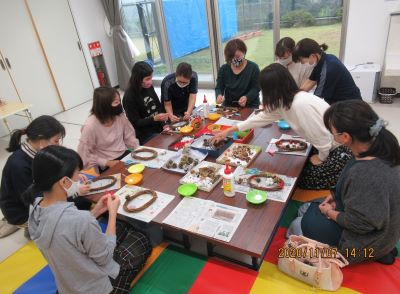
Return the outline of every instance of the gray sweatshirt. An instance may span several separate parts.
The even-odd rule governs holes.
[[[352,263],[366,261],[370,261],[382,257],[393,249],[400,238],[400,171],[399,167],[391,167],[386,163],[379,159],[371,160],[360,160],[352,166],[345,181],[341,192],[344,209],[337,217],[337,223],[344,228],[339,245],[339,249],[346,254],[346,247],[348,250],[348,260]]]
[[[71,294],[76,293],[83,293],[88,294],[93,293],[109,293],[113,290],[109,277],[116,278],[119,273],[119,265],[113,259],[113,255],[116,244],[116,237],[103,234],[97,220],[87,211],[79,211],[72,202],[58,202],[48,207],[43,208],[38,205],[42,199],[41,197],[35,199],[34,205],[30,207],[30,213],[28,222],[29,232],[32,239],[39,248],[49,264],[52,271],[55,276],[58,292]]]

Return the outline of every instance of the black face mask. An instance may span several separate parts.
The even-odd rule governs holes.
[[[121,104],[117,105],[119,106],[112,106],[112,114],[115,116],[117,116],[121,114],[122,112],[123,114],[123,108]]]

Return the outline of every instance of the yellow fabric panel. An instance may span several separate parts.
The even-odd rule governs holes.
[[[309,285],[295,279],[281,272],[274,264],[264,261],[259,271],[258,275],[250,293],[253,294],[278,293],[292,294],[311,293],[327,293],[326,291],[318,290]],[[341,294],[349,294],[360,293],[344,287],[342,287],[334,293]]]
[[[159,256],[167,246],[169,244],[165,243],[161,243],[160,245],[154,248],[153,249],[151,254],[146,263],[144,267],[138,274],[132,282],[131,284],[131,288],[140,278],[147,270],[152,264]]]
[[[302,202],[306,202],[311,201],[315,199],[321,198],[330,195],[330,191],[328,190],[305,190],[297,188],[292,198],[292,200],[296,200]]]
[[[47,261],[46,261],[39,250],[31,240],[26,245],[9,257],[0,264],[0,286],[2,294],[11,293],[14,291],[33,276],[38,273],[41,269],[47,265]]]

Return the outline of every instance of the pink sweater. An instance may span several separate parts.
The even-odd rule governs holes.
[[[88,168],[97,165],[103,168],[105,167],[108,160],[113,160],[121,155],[129,148],[133,149],[139,146],[139,142],[136,138],[134,129],[124,114],[122,114],[116,117],[112,125],[108,127],[104,126],[94,115],[89,116],[81,130],[81,137],[79,142],[78,151],[84,163],[84,168]]]

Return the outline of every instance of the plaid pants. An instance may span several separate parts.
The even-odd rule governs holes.
[[[152,249],[150,242],[146,235],[132,228],[129,224],[117,220],[116,235],[117,235],[116,248],[114,252],[114,259],[120,266],[120,272],[116,279],[110,279],[113,286],[113,290],[111,293],[117,294],[122,293],[129,293],[130,285],[136,276],[144,266],[148,257],[151,253]]]

